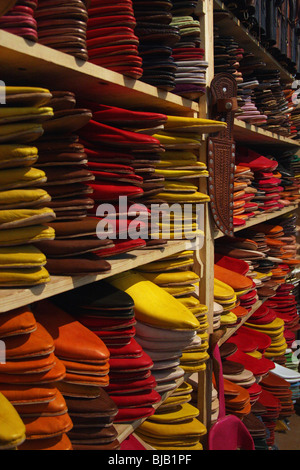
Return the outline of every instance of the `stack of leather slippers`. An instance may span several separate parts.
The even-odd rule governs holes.
[[[247,165],[235,165],[234,190],[234,195],[233,218],[233,225],[239,227],[245,225],[248,220],[254,217],[259,214],[257,202],[253,201],[256,193],[257,193],[257,189],[252,186],[252,182],[254,179],[254,174],[251,170]]]
[[[277,170],[281,175],[282,179],[281,186],[283,187],[283,191],[281,193],[281,197],[280,202],[286,206],[289,206],[299,201],[299,179],[297,176],[297,172],[300,173],[297,169],[292,166],[296,164],[299,157],[292,150],[281,153],[274,152],[274,157],[278,162],[278,166]]]
[[[110,369],[109,362],[110,354],[102,340],[68,313],[53,302],[47,300],[36,303],[34,311],[35,316],[54,339],[56,353],[65,368],[66,374],[57,386],[64,397],[72,420],[73,426],[68,435],[75,450],[100,450],[115,449],[119,447],[117,439],[117,432],[113,424],[118,410],[116,406],[109,398],[105,390],[109,383],[109,375]]]
[[[283,264],[289,265],[291,272],[299,263],[297,256],[297,247],[296,238],[293,233],[288,233],[285,228],[280,224],[285,221],[289,221],[289,219],[281,219],[276,219],[274,224],[267,223],[265,224],[259,224],[259,229],[265,234],[266,240],[269,250],[269,256],[278,259],[278,266],[285,265]]]
[[[263,389],[258,401],[258,404],[264,406],[264,411],[261,415],[261,418],[267,430],[267,437],[266,442],[269,448],[273,446],[275,442],[275,431],[278,420],[281,410],[281,404],[279,399],[266,389]]]
[[[160,1],[156,0],[149,2],[138,0],[132,0],[133,9],[137,24],[134,32],[139,39],[139,53],[142,60],[142,64],[143,74],[140,80],[149,84],[168,91],[172,91],[175,87],[175,75],[177,68],[174,58],[172,56],[173,48],[180,40],[180,28],[171,24],[172,18],[171,8],[173,3],[169,0]]]
[[[25,441],[26,437],[26,429],[24,424],[14,407],[1,392],[0,394],[1,410],[1,421],[6,425],[2,425],[0,429],[0,450],[15,450]]]
[[[226,414],[232,414],[236,416],[242,420],[251,413],[251,408],[250,395],[248,390],[249,386],[239,385],[234,380],[227,379],[223,372],[222,384],[222,388],[224,395],[224,405]],[[217,383],[214,374],[213,377],[213,386],[217,389]],[[225,373],[229,372],[226,363]],[[225,359],[223,356],[222,361]],[[231,353],[229,351],[229,356]],[[222,366],[223,368],[223,361]],[[243,374],[246,375],[246,373]]]
[[[282,87],[280,80],[280,74],[279,70],[272,70],[264,68],[254,70],[251,78],[259,81],[259,85],[255,90],[254,102],[262,114],[267,116],[267,122],[259,125],[264,129],[288,137],[291,132],[291,126],[289,116],[290,108]]]
[[[171,409],[158,409],[155,414],[142,423],[136,430],[137,435],[157,450],[202,450],[203,447],[200,441],[207,432],[206,427],[198,419],[199,413],[199,409],[189,403],[184,403],[176,406]]]
[[[268,158],[252,150],[242,147],[238,147],[237,152],[236,160],[238,164],[248,166],[254,173],[254,179],[251,184],[257,191],[253,200],[253,202],[257,203],[259,212],[271,212],[283,208],[279,201],[281,198],[281,193],[284,189],[281,185],[281,174],[277,172],[278,164],[276,160]]]
[[[256,303],[253,301],[257,299],[257,289],[258,287],[255,281],[255,276],[253,279],[253,267],[251,266],[251,262],[249,262],[245,259],[241,258],[237,258],[220,253],[217,250],[215,253],[215,265],[218,266],[217,270],[221,268],[226,269],[230,269],[233,273],[234,277],[236,274],[245,287],[247,282],[247,288],[248,292],[244,292],[239,289],[237,292],[239,292],[238,299],[236,307],[232,309],[232,313],[234,313],[239,320],[250,313],[249,312],[254,304]],[[230,280],[229,284],[235,285]],[[252,292],[252,296],[246,296]],[[252,282],[250,287],[250,281]],[[223,277],[223,282],[225,280]]]
[[[295,412],[294,406],[292,398],[292,393],[289,382],[288,382],[275,374],[271,373],[261,381],[262,388],[272,393],[275,397],[279,399],[281,405],[281,409],[279,417],[279,421],[284,420],[292,416]]]
[[[287,348],[287,344],[284,335],[284,322],[281,318],[277,318],[276,312],[265,305],[263,305],[253,314],[252,314],[245,324],[247,327],[267,335],[271,338],[271,343],[269,347],[265,350],[264,356],[272,360],[275,357],[283,356]]]
[[[201,30],[199,20],[194,17],[195,7],[195,3],[188,1],[180,3],[180,9],[178,3],[173,2],[173,6],[171,11],[173,16],[171,25],[179,27],[180,35],[180,41],[174,46],[172,55],[175,61],[177,68],[175,75],[175,88],[172,93],[194,100],[205,94],[206,86],[206,70],[208,66],[204,56],[205,52],[201,47]]]
[[[35,12],[35,19],[37,23],[38,39],[39,43],[51,48],[65,53],[85,61],[88,60],[88,54],[86,40],[87,20],[88,22],[87,2],[84,0],[72,0],[67,6],[58,0],[52,0],[50,1],[42,0],[38,2]]]
[[[55,230],[57,223],[58,238],[51,243],[43,242],[43,249],[48,255],[47,268],[52,275],[66,275],[93,274],[110,270],[110,264],[97,256],[94,252],[106,248],[114,246],[113,242],[109,240],[101,240],[96,237],[96,222],[87,217],[89,211],[94,205],[94,201],[91,196],[92,190],[89,184],[95,180],[94,176],[87,166],[88,160],[83,145],[79,143],[77,132],[89,122],[92,115],[90,110],[76,107],[76,98],[72,92],[53,92],[52,104],[54,111],[54,117],[46,123],[44,136],[36,142],[41,159],[39,163],[47,177],[47,181],[43,187],[50,195],[52,199],[50,204],[57,217],[51,228]],[[87,219],[84,230],[80,223],[83,219]]]
[[[275,283],[270,281],[272,277],[272,269],[276,267],[276,263],[272,260],[268,258],[268,250],[265,249],[265,245],[261,244],[259,240],[255,241],[247,231],[244,236],[246,238],[238,237],[233,237],[230,239],[226,239],[226,243],[223,247],[219,242],[216,246],[216,252],[220,255],[224,255],[228,257],[233,258],[247,262],[251,269],[248,273],[247,276],[251,278],[253,282],[253,290],[240,297],[241,306],[250,309],[254,308],[257,300],[265,300],[271,298],[276,295],[276,288],[279,286]]]
[[[240,93],[246,92],[246,96],[244,95],[245,100],[243,107],[245,106],[242,115],[248,123],[258,126],[258,127],[266,124],[268,120],[268,116],[264,112],[256,103],[256,93],[259,91],[261,84],[255,73],[257,69],[259,71],[267,66],[264,61],[248,51],[244,51],[244,55],[240,63],[239,71],[243,74],[244,83],[239,86],[240,90]]]
[[[89,208],[93,206],[93,201],[89,196],[89,189],[87,183],[94,180],[93,176],[86,167],[88,160],[83,147],[78,141],[77,133],[92,117],[91,111],[87,109],[78,109],[76,106],[76,97],[73,93],[66,91],[53,91],[50,103],[54,113],[52,119],[48,121],[44,128],[45,132],[42,138],[38,140],[37,144],[39,153],[39,159],[38,164],[39,168],[45,172],[47,177],[47,188],[52,198],[51,205],[56,214],[56,221],[79,220],[86,216]]]
[[[248,430],[254,442],[255,450],[268,450],[266,442],[267,435],[267,431],[266,427],[262,421],[262,419],[254,413],[252,412],[243,418],[243,423]]]
[[[234,267],[238,265],[238,263],[233,263],[233,269],[230,265],[231,261],[227,257],[217,256],[217,261],[214,266],[215,286],[216,289],[222,283],[231,287],[237,300],[236,307],[240,306],[243,307],[243,301],[240,301],[241,297],[243,300],[248,294],[252,293],[256,293],[256,287],[252,279],[241,273],[235,270]],[[232,311],[230,312],[236,316],[237,321],[241,317],[241,313],[238,314],[238,316]],[[232,309],[235,310],[235,307]],[[223,323],[224,325],[224,318]],[[224,310],[224,304],[223,307]]]
[[[209,326],[207,319],[207,307],[199,302],[196,296],[200,278],[188,268],[193,265],[193,252],[186,251],[166,258],[162,261],[150,263],[142,266],[137,269],[141,275],[158,286],[171,295],[194,314],[199,323],[199,328],[196,335],[188,335],[185,349],[182,347],[182,354],[178,364],[181,368],[187,372],[191,372],[204,370],[206,366],[206,361],[209,357],[207,352],[208,348],[207,333]],[[142,330],[140,334],[145,335]],[[139,329],[137,333],[139,336]],[[175,332],[174,341],[176,336]]]
[[[300,390],[300,376],[299,371],[296,371],[292,370],[285,366],[276,363],[275,368],[273,372],[276,376],[288,382],[290,389],[292,393],[292,400],[294,404],[295,405],[296,405],[298,400],[299,400]]]
[[[53,240],[55,235],[54,231],[48,224],[57,218],[54,212],[48,205],[51,199],[50,195],[43,187],[47,179],[45,172],[37,167],[38,153],[36,142],[43,134],[46,121],[52,118],[53,110],[48,105],[52,95],[48,90],[40,88],[18,87],[6,87],[6,105],[1,107],[0,168],[0,284],[7,287],[28,286],[47,283],[50,279],[49,272],[45,267],[46,263],[46,256],[38,247],[39,242]]]
[[[92,285],[81,287],[70,294],[66,293],[61,296],[56,297],[56,302],[63,306],[66,310],[74,312],[77,321],[87,328],[105,344],[110,356],[109,363],[110,371],[106,391],[119,409],[114,418],[115,423],[131,422],[137,419],[144,418],[154,413],[153,405],[159,402],[162,397],[155,391],[156,383],[154,376],[152,375],[153,361],[138,342],[136,334],[136,321],[134,313],[134,303],[131,297],[127,294],[109,284],[101,281],[96,284],[97,289]]]
[[[4,313],[1,317],[1,339],[5,342],[6,352],[6,363],[1,364],[0,371],[0,391],[13,405],[24,423],[26,430],[26,439],[20,446],[20,450],[32,450],[36,449],[47,450],[57,449],[68,450],[72,448],[70,441],[66,433],[71,430],[73,425],[69,415],[65,400],[59,390],[59,384],[64,378],[66,374],[65,366],[56,355],[54,339],[36,318],[29,307],[24,307]]]
[[[111,0],[105,2],[105,4],[100,0],[92,0],[88,10],[87,33],[87,46],[89,61],[90,62],[108,69],[139,80],[143,73],[142,62],[139,52],[139,39],[135,33],[136,21],[131,0],[124,0],[117,5]]]
[[[281,318],[284,322],[284,335],[288,346],[291,346],[296,339],[299,328],[299,318],[297,310],[297,302],[295,296],[291,293],[292,287],[287,284],[281,286],[277,291],[276,296],[272,298],[272,303],[271,305],[277,316],[277,318]]]
[[[156,195],[156,202],[159,200],[168,204],[178,203],[182,208],[182,213],[186,203],[191,211],[189,215],[191,223],[189,230],[189,223],[186,231],[184,229],[183,238],[193,238],[201,233],[199,218],[197,215],[196,205],[205,203],[209,201],[209,196],[198,191],[198,187],[192,180],[199,177],[208,177],[208,172],[206,166],[196,157],[201,145],[200,139],[203,133],[209,133],[214,132],[218,129],[224,128],[224,122],[223,124],[218,121],[197,119],[198,118],[185,118],[177,116],[168,116],[168,119],[164,126],[165,130],[153,135],[159,141],[163,148],[162,159],[155,169],[155,174],[165,178],[164,188],[160,193]],[[178,234],[172,235],[171,229],[171,238],[175,236],[178,238]],[[182,217],[180,217],[179,224],[182,225]],[[187,213],[184,221],[188,222]],[[174,226],[176,230],[176,220],[174,220]],[[154,197],[151,202],[155,202]]]
[[[125,109],[89,103],[93,112],[93,118],[90,122],[81,132],[81,141],[84,145],[85,151],[88,156],[88,166],[95,179],[92,185],[95,208],[89,212],[99,217],[99,223],[102,218],[104,224],[110,221],[109,217],[104,217],[105,213],[97,212],[97,206],[102,203],[111,205],[116,214],[121,215],[125,225],[125,229],[129,228],[132,216],[129,210],[131,203],[135,208],[135,213],[142,211],[144,219],[141,223],[138,237],[127,237],[119,232],[120,226],[116,228],[117,233],[116,252],[128,251],[132,249],[145,247],[148,236],[148,221],[150,214],[150,209],[145,209],[148,205],[148,201],[163,189],[163,179],[155,174],[155,162],[160,159],[161,146],[158,140],[151,135],[166,122],[167,116],[155,113],[130,111]],[[121,208],[121,198],[127,198],[124,209]],[[137,204],[140,200],[143,206],[141,210]]]
[[[242,352],[254,357],[259,358],[263,358],[264,354],[267,349],[271,344],[271,338],[267,335],[250,329],[245,326],[240,326],[240,328],[227,340],[225,344],[233,344]]]
[[[220,326],[232,327],[236,325],[238,318],[236,314],[232,312],[238,305],[237,301],[237,297],[232,287],[214,277],[214,301],[220,315]]]
[[[254,95],[254,88],[260,84],[257,80],[250,80],[248,81],[244,80],[244,82],[238,84],[238,95],[240,99],[240,108],[236,115],[236,119],[252,125],[259,126],[267,122],[267,116],[261,113],[258,109],[253,99]]]
[[[181,356],[184,349],[190,345],[196,334],[200,324],[191,311],[170,294],[160,287],[139,273],[135,272],[131,272],[124,275],[116,276],[110,282],[116,287],[126,292],[133,298],[135,305],[135,314],[137,322],[137,339],[143,348],[152,359],[154,364],[153,370],[153,374],[157,383],[156,389],[159,393],[177,388],[177,379],[183,378],[184,372],[182,367],[178,365],[178,360]],[[151,310],[146,302],[152,297],[152,306]],[[168,340],[160,341],[158,340],[167,334]],[[201,342],[197,336],[197,345]],[[173,312],[172,315],[169,314],[171,307]],[[155,300],[155,309],[153,306]]]
[[[0,29],[24,38],[25,39],[35,42],[39,41],[38,40],[37,22],[35,18],[35,13],[37,6],[37,0],[33,0],[29,1],[25,0],[19,0],[12,3],[11,7],[0,19]]]

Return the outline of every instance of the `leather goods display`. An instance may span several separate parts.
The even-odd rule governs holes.
[[[119,6],[109,2],[104,5],[98,2],[91,4],[88,10],[87,33],[86,31],[87,39],[88,61],[104,67],[132,78],[137,79],[141,77],[143,73],[142,60],[139,53],[139,37],[135,30],[137,22],[134,14],[132,1],[127,2],[122,2]]]
[[[229,73],[221,73],[216,75],[211,84],[212,103],[211,116],[213,119],[222,120],[227,123],[227,128],[216,135],[209,138],[208,143],[208,159],[209,181],[208,187],[211,200],[212,215],[217,226],[224,234],[231,236],[233,233],[233,192],[235,156],[235,144],[232,137],[234,116],[237,106],[236,98],[237,96],[237,85],[235,79]]]
[[[86,39],[86,34],[88,17],[87,6],[85,0],[73,2],[67,7],[61,3],[44,1],[39,1],[35,13],[35,17],[37,25],[38,42],[44,45],[73,56],[78,59],[87,61],[88,57]]]

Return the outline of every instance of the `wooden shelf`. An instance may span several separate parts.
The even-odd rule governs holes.
[[[268,221],[286,214],[295,210],[299,208],[297,204],[293,204],[293,205],[287,207],[281,210],[272,212],[270,213],[263,213],[254,217],[246,222],[246,224],[240,227],[236,227],[234,230],[235,233],[248,228]],[[220,230],[216,230],[215,233],[214,239],[218,239],[224,237],[224,235]]]
[[[248,31],[241,23],[226,7],[220,0],[214,0],[214,10],[222,10],[229,14],[224,16],[224,18],[217,22],[215,22],[215,26],[219,28],[219,33],[226,36],[231,35],[238,42],[239,46],[243,48],[248,52],[254,54],[256,58],[261,58],[268,68],[273,70],[275,69],[280,71],[281,80],[286,83],[291,83],[294,81],[294,77],[284,68],[280,65],[272,55],[264,48],[261,45]]]
[[[262,145],[268,145],[269,149],[273,145],[274,147],[279,145],[281,146],[292,147],[294,146],[298,150],[300,146],[300,141],[294,140],[266,130],[257,126],[246,123],[237,119],[235,119],[233,132],[235,141],[245,145],[248,144],[261,146]]]
[[[13,309],[18,308],[24,305],[28,305],[35,302],[73,289],[85,285],[98,281],[129,270],[150,262],[156,261],[168,256],[170,256],[181,251],[195,249],[195,244],[191,241],[177,241],[169,241],[167,246],[160,249],[136,250],[110,259],[111,271],[104,274],[94,275],[86,275],[70,277],[68,276],[51,276],[51,281],[45,284],[28,288],[9,288],[0,289],[0,297],[1,301],[0,308],[0,314]]]
[[[0,77],[7,85],[16,86],[32,86],[45,87],[52,90],[67,90],[76,93],[77,97],[83,96],[87,99],[91,99],[100,103],[132,109],[159,111],[172,115],[192,115],[199,110],[199,104],[171,93],[109,70],[75,58],[69,55],[42,45],[34,43],[12,34],[0,30]]]
[[[140,419],[128,424],[116,424],[115,427],[118,433],[118,441],[121,443],[140,426],[146,419],[147,418],[142,418]],[[158,409],[161,404],[173,393],[174,393],[174,389],[163,394],[162,397],[161,401],[153,406],[154,409]],[[181,379],[176,380],[177,385],[177,389],[181,384],[187,380],[190,375],[186,373]]]
[[[228,328],[224,336],[219,340],[218,345],[220,346],[223,344],[248,320],[252,315],[254,313],[260,308],[263,303],[261,300],[256,303],[248,314],[244,317],[241,320],[236,326]]]

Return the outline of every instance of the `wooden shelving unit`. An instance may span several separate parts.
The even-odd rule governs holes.
[[[245,225],[238,227],[236,227],[234,231],[235,233],[253,226],[266,222],[294,211],[295,210],[297,210],[298,206],[297,204],[292,204],[292,205],[285,208],[281,210],[268,213],[263,213],[258,215],[247,221]],[[220,230],[216,230],[214,238],[217,239],[224,237],[224,235]]]

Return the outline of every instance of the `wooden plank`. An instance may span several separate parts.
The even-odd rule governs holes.
[[[218,345],[220,346],[226,342],[245,322],[251,317],[253,313],[259,309],[263,303],[263,301],[258,301],[252,308],[250,312],[244,317],[243,317],[238,325],[234,327],[228,328],[227,331],[223,337],[219,340]]]
[[[170,241],[167,246],[161,249],[149,250],[137,250],[115,257],[109,261],[112,268],[110,272],[104,274],[94,275],[87,275],[71,277],[67,276],[51,276],[51,282],[42,285],[29,288],[22,288],[0,289],[0,314],[24,305],[28,305],[35,302],[81,286],[89,284],[129,270],[150,262],[155,261],[182,251],[194,249],[195,246],[192,241],[182,241]]]
[[[269,151],[271,146],[278,147],[278,145],[289,148],[294,146],[297,150],[300,146],[300,142],[265,130],[259,127],[252,125],[246,123],[235,118],[234,127],[234,137],[237,142],[244,144],[249,144],[261,147],[262,144],[268,145]]]
[[[54,90],[66,90],[74,92],[79,97],[84,97],[103,104],[108,104],[125,108],[158,111],[173,115],[192,115],[199,110],[198,103],[192,101],[120,74],[84,61],[76,59],[72,56],[39,44],[34,43],[12,34],[0,30],[0,78],[8,85],[36,86],[50,88]]]
[[[267,222],[273,219],[281,216],[298,209],[298,204],[294,204],[292,205],[287,207],[283,209],[269,213],[264,213],[256,216],[246,222],[246,225],[240,227],[236,227],[234,231],[235,233],[253,226],[257,225],[261,223]],[[216,229],[214,238],[217,239],[224,237],[224,235],[221,231],[217,230]]]

